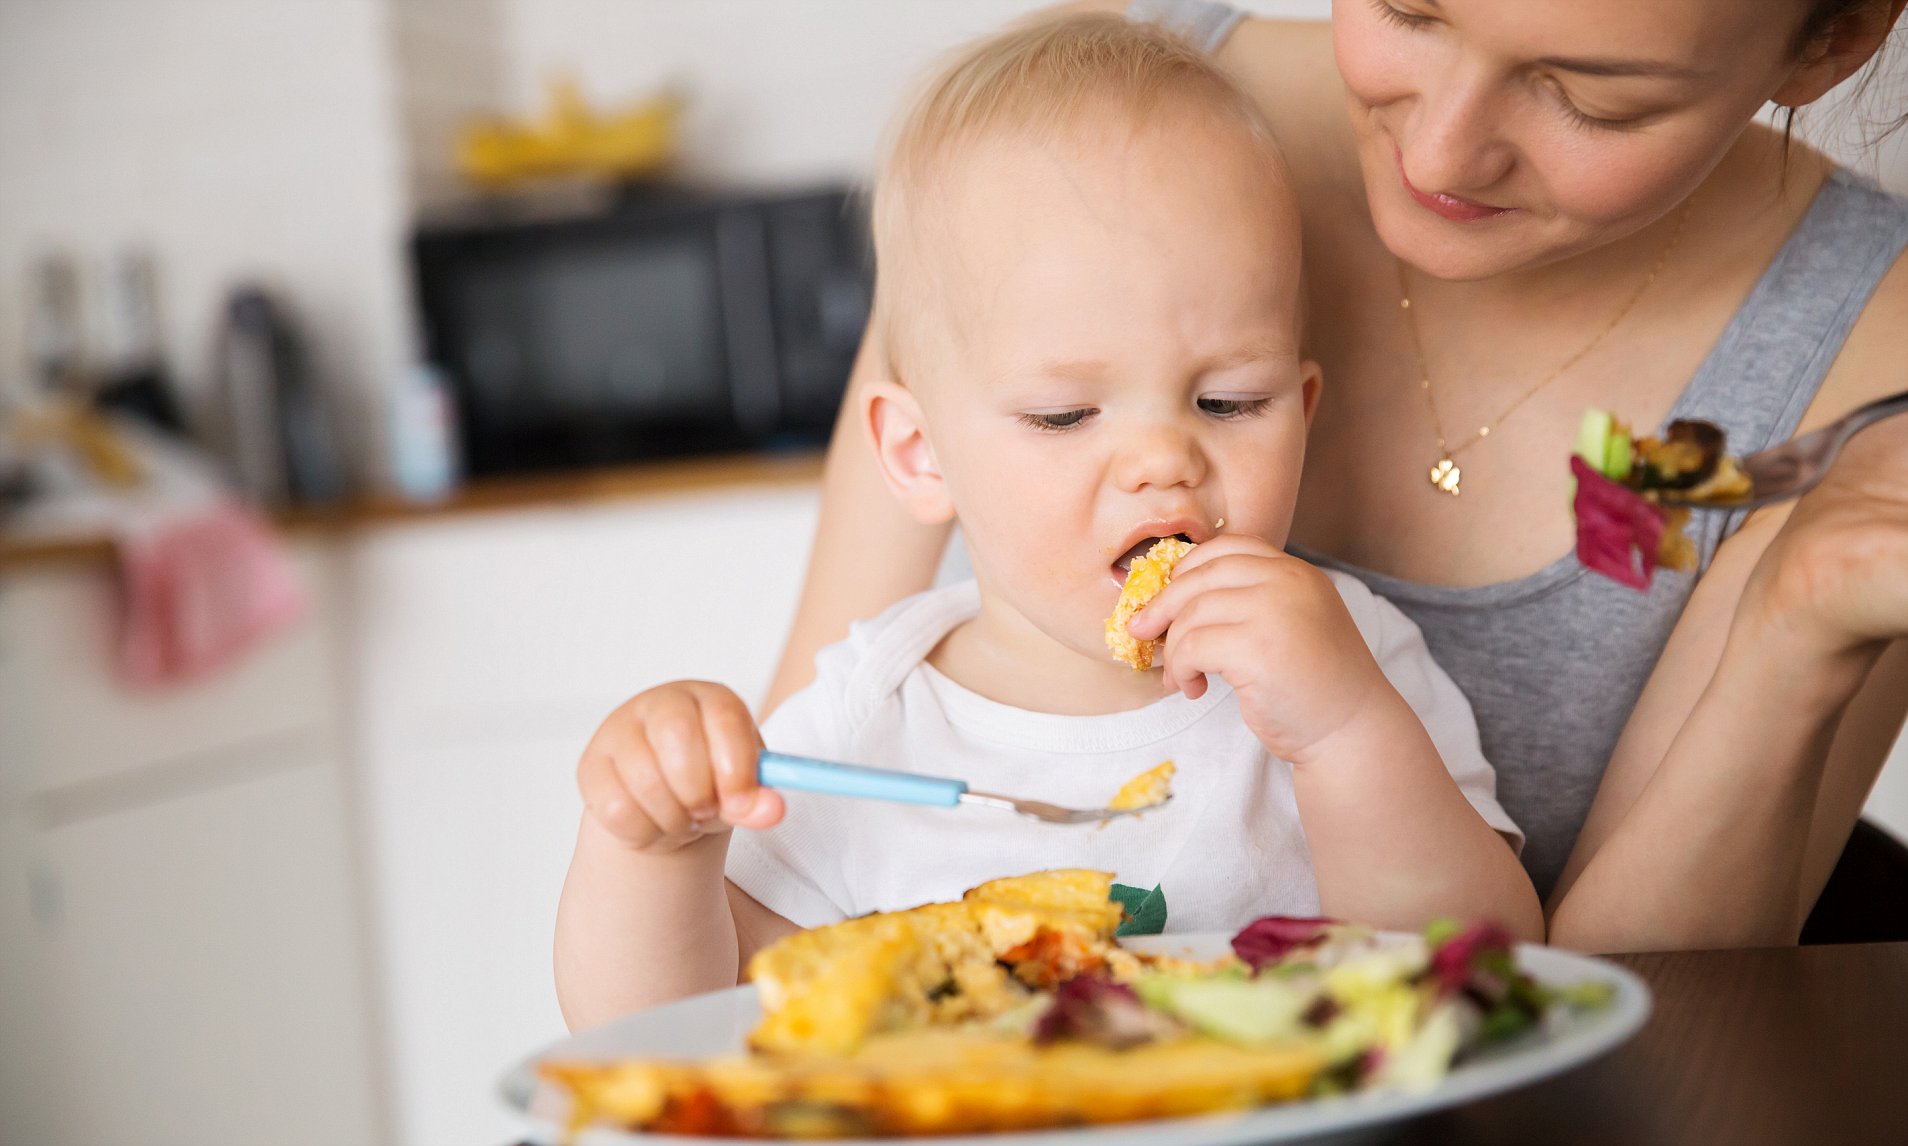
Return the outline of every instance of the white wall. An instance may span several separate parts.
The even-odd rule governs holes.
[[[0,386],[27,376],[27,267],[45,251],[67,251],[82,261],[96,287],[106,257],[127,245],[145,246],[158,257],[165,345],[189,391],[203,387],[222,298],[241,277],[281,286],[308,333],[317,371],[354,408],[393,375],[409,351],[399,246],[407,219],[394,122],[386,0],[0,0]]]
[[[639,98],[668,82],[683,83],[692,100],[686,125],[686,167],[691,174],[758,181],[858,177],[869,171],[881,128],[909,79],[935,55],[1041,5],[1030,0],[697,0],[504,0],[509,91],[520,107],[541,106],[545,81],[560,68],[577,76],[592,99],[607,104]]]

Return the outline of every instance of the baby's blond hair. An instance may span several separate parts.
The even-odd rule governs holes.
[[[933,73],[894,124],[876,183],[872,216],[877,268],[874,318],[886,349],[889,376],[902,380],[913,341],[904,318],[926,302],[929,293],[912,285],[921,277],[908,265],[919,258],[916,230],[926,223],[919,206],[936,178],[965,147],[1003,132],[1045,142],[1074,129],[1089,112],[1113,111],[1131,122],[1142,122],[1166,108],[1200,105],[1235,123],[1284,180],[1283,158],[1249,97],[1224,72],[1192,46],[1156,25],[1131,22],[1118,16],[1081,14],[1042,18],[970,45]]]

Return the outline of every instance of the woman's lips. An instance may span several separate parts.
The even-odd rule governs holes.
[[[1411,183],[1403,168],[1401,153],[1393,146],[1401,185],[1417,203],[1441,217],[1458,222],[1474,222],[1508,213],[1512,208],[1498,207],[1446,194],[1425,192]]]

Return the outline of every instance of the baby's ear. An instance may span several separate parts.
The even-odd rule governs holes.
[[[954,512],[945,481],[925,430],[925,420],[917,397],[900,384],[887,378],[866,381],[861,398],[863,417],[882,476],[908,513],[923,524],[939,524],[952,520]]]
[[[1300,364],[1302,401],[1306,425],[1309,430],[1315,416],[1322,387],[1322,370],[1318,363],[1309,359],[1302,359]]]

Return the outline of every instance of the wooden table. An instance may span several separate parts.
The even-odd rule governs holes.
[[[1908,1143],[1908,943],[1631,955],[1616,958],[1646,980],[1654,994],[1654,1013],[1634,1040],[1596,1062],[1545,1083],[1407,1122],[1375,1140],[1391,1143],[1541,1143],[1548,1146],[1680,1143],[1749,1146],[1762,1143]]]

